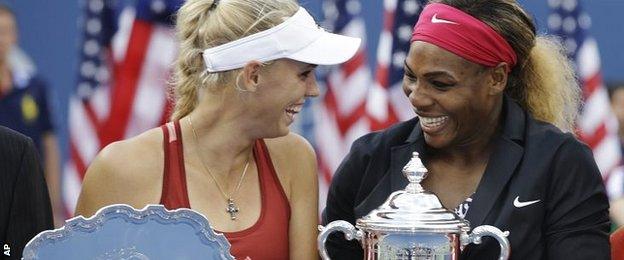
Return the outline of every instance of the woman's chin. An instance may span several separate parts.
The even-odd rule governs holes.
[[[443,149],[449,145],[450,141],[446,136],[442,135],[430,135],[424,132],[424,136],[426,144],[430,147],[436,149]]]
[[[290,129],[288,125],[281,124],[275,128],[269,133],[266,134],[268,135],[263,138],[276,138],[285,136],[289,134],[290,133]]]

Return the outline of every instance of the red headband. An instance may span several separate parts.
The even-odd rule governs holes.
[[[501,62],[505,62],[510,66],[507,72],[516,65],[517,58],[516,54],[507,41],[498,33],[485,23],[456,8],[443,4],[437,3],[433,3],[426,6],[423,10],[413,32],[411,42],[418,41],[424,41],[435,45],[453,53],[469,61],[489,67],[493,67],[497,65]]]

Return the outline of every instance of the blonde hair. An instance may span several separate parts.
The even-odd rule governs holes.
[[[580,104],[580,90],[571,61],[567,58],[564,49],[555,38],[543,36],[537,36],[535,26],[531,18],[515,0],[434,0],[457,8],[486,23],[505,38],[517,54],[518,62],[510,73],[505,93],[515,100],[535,118],[552,124],[565,132],[573,132]]]
[[[222,0],[215,4],[213,0],[187,0],[177,13],[176,24],[177,35],[180,45],[179,54],[177,58],[172,82],[174,89],[175,106],[171,119],[177,120],[187,115],[194,110],[198,102],[199,88],[215,88],[219,86],[231,85],[240,70],[235,70],[213,73],[206,72],[201,54],[204,49],[214,47],[276,26],[292,15],[298,10],[299,6],[295,0]]]
[[[581,93],[573,66],[571,62],[565,54],[565,50],[558,40],[552,37],[538,36],[535,45],[532,49],[528,59],[527,64],[521,74],[524,87],[524,95],[516,97],[526,109],[528,109],[536,119],[551,123],[565,132],[574,132],[575,125],[581,101]]]

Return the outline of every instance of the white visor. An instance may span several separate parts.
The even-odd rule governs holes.
[[[225,44],[204,50],[202,55],[208,72],[214,72],[225,71],[244,67],[247,62],[254,61],[264,62],[282,58],[286,58],[317,65],[330,65],[342,63],[354,56],[360,45],[361,39],[353,37],[344,36],[327,32],[315,23],[313,17],[301,6],[294,15],[282,23],[274,27]]]

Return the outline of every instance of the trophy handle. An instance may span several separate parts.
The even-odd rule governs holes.
[[[336,231],[343,232],[346,240],[358,239],[356,240],[360,241],[363,236],[363,232],[359,230],[356,230],[354,226],[348,222],[343,220],[337,220],[330,223],[324,227],[320,225],[318,227],[320,233],[317,239],[318,249],[320,253],[323,260],[329,260],[330,258],[325,247],[325,244],[328,236],[332,233]]]
[[[509,231],[502,232],[501,230],[496,227],[488,225],[482,225],[482,226],[475,227],[470,235],[465,234],[465,239],[462,239],[462,245],[466,245],[471,243],[478,244],[482,243],[482,237],[486,236],[490,236],[495,238],[499,242],[500,246],[500,253],[499,260],[507,260],[509,257],[511,249],[507,236],[509,235]]]

